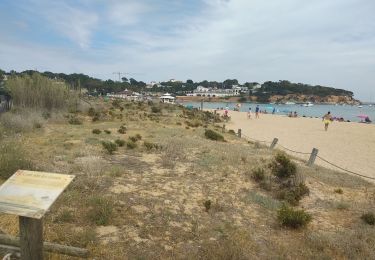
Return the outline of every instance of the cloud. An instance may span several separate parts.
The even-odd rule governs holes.
[[[67,37],[72,42],[78,45],[82,48],[88,48],[90,45],[92,36],[96,28],[98,21],[98,15],[94,12],[87,9],[81,6],[74,6],[62,1],[47,1],[43,0],[39,1],[32,0],[30,4],[21,6],[24,10],[32,15],[36,16],[45,21],[46,24],[54,31],[62,37]]]
[[[29,65],[34,64],[57,71],[79,71],[104,78],[112,77],[112,71],[137,72],[145,72],[141,79],[145,81],[173,78],[200,80],[222,80],[228,78],[237,78],[241,81],[259,81],[287,79],[292,81],[333,86],[352,90],[360,97],[365,97],[372,93],[373,80],[371,75],[375,74],[375,22],[372,15],[375,11],[375,3],[369,0],[320,0],[305,2],[297,0],[229,0],[209,0],[173,1],[161,0],[93,1],[83,0],[76,2],[52,2],[34,0],[34,4],[29,7],[28,11],[40,15],[52,30],[52,35],[45,34],[46,39],[56,35],[74,43],[75,46],[44,42],[45,43],[14,44],[10,41],[2,48],[12,49],[12,53],[17,56],[15,45],[24,56],[18,55],[19,61],[12,63],[11,59],[0,59],[0,66],[11,65],[16,69],[19,64]],[[34,57],[29,59],[28,51],[43,55],[44,50],[59,60],[58,64],[51,59]],[[3,49],[0,55],[10,57]],[[27,26],[36,29],[34,24]]]

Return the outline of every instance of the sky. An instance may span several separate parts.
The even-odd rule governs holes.
[[[174,79],[184,80],[191,79],[195,81],[237,79],[241,82],[257,82],[285,80],[315,85],[319,84],[354,91],[355,97],[365,101],[375,101],[375,0],[316,0],[312,1],[290,0],[97,0],[0,0],[0,68],[8,71],[13,69],[19,71],[28,69],[69,73],[83,73],[103,79],[116,79],[114,72],[122,72],[127,77],[147,82]]]

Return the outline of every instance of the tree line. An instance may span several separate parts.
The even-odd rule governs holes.
[[[178,81],[174,82],[168,81],[164,81],[147,88],[147,83],[131,78],[122,77],[120,81],[114,81],[110,79],[103,80],[80,73],[67,74],[63,73],[55,73],[47,71],[43,72],[39,72],[32,70],[17,72],[13,70],[8,72],[0,69],[0,94],[2,83],[5,75],[9,77],[13,76],[28,75],[30,76],[35,73],[40,73],[41,75],[51,79],[63,81],[74,89],[82,88],[87,89],[89,93],[94,95],[120,92],[126,89],[139,92],[167,92],[178,95],[183,95],[194,90],[199,86],[210,88],[228,89],[235,85],[249,89],[248,95],[255,96],[262,100],[268,100],[271,95],[279,95],[284,96],[289,94],[325,96],[332,95],[353,97],[353,92],[341,89],[317,85],[316,86],[300,83],[295,83],[285,80],[275,82],[271,81],[267,81],[262,84],[260,88],[254,89],[254,86],[260,85],[256,82],[246,82],[241,85],[237,79],[227,79],[222,82],[216,81],[209,81],[205,80],[200,82],[195,82],[190,79],[184,82]]]

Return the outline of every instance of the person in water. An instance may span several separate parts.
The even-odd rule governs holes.
[[[259,118],[259,114],[260,110],[259,105],[257,105],[255,110],[256,118]]]
[[[325,127],[325,131],[329,130],[328,129],[328,127],[331,122],[332,116],[331,117],[331,112],[329,111],[328,113],[323,116],[323,120]]]

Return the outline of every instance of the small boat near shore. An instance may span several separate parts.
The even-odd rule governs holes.
[[[311,107],[315,105],[311,102],[308,102],[302,105],[304,107]]]

